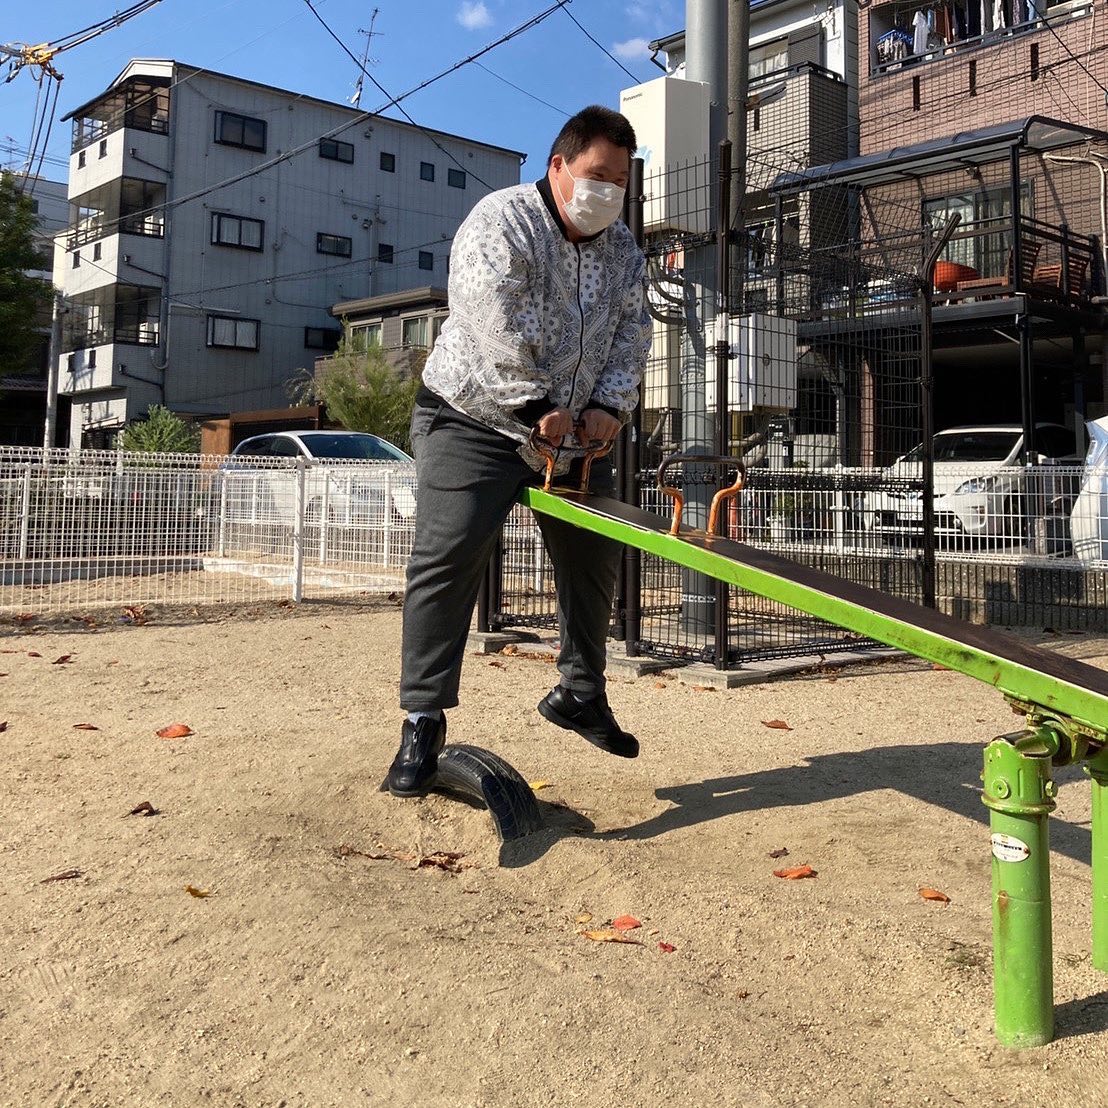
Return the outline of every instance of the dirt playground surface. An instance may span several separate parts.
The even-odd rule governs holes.
[[[1090,966],[1089,788],[1079,770],[1059,769],[1059,808],[1052,826],[1057,1041],[1044,1048],[1012,1053],[993,1041],[989,842],[978,782],[984,743],[1018,724],[1000,695],[956,674],[911,661],[820,673],[725,693],[690,687],[669,676],[612,680],[609,699],[644,748],[637,762],[613,759],[541,720],[534,706],[555,679],[554,666],[529,652],[466,659],[462,707],[449,714],[451,738],[496,750],[536,783],[550,829],[501,849],[486,814],[441,796],[400,802],[377,790],[397,742],[398,608],[373,606],[268,608],[201,623],[154,612],[142,626],[31,624],[0,627],[0,742],[3,752],[0,907],[0,1104],[52,1108],[132,1105],[526,1107],[767,1106],[1108,1105],[1108,980]],[[640,921],[635,945],[597,942],[582,935],[626,914]],[[1104,667],[1108,642],[1061,635],[1052,645]],[[779,880],[773,870],[808,863],[814,879]],[[184,723],[194,734],[165,740],[155,730]],[[949,905],[920,898],[924,885],[946,893]],[[158,814],[127,814],[146,801]]]

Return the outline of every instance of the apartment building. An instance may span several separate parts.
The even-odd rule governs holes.
[[[133,59],[103,94],[67,114],[73,129],[67,228],[55,241],[55,269],[66,307],[59,390],[72,400],[70,440],[104,446],[116,430],[157,402],[181,413],[208,416],[285,406],[289,379],[336,345],[342,330],[328,309],[335,303],[446,283],[451,236],[475,203],[489,191],[518,183],[522,153],[354,110],[349,107],[169,60]]]
[[[49,302],[45,302],[36,326],[39,341],[27,364],[0,366],[0,445],[41,445],[43,440],[51,323]],[[38,268],[29,274],[48,283],[53,281],[54,252],[52,246],[53,237],[67,225],[69,212],[66,184],[41,177],[28,179],[17,173],[25,195],[29,196],[37,220],[36,235],[42,251]]]

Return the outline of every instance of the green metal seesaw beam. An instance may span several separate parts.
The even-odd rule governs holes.
[[[1043,1045],[1054,1037],[1048,818],[1056,795],[1051,766],[1085,760],[1092,787],[1093,965],[1108,973],[1108,672],[1025,643],[1013,636],[977,626],[728,539],[688,529],[671,536],[666,520],[617,501],[575,492],[528,488],[520,499],[534,510],[632,546],[993,685],[1027,716],[1027,729],[994,740],[985,748],[983,801],[990,811],[993,908],[995,1031],[1000,1043],[1017,1048]]]

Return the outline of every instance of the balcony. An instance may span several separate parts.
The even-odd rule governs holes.
[[[162,209],[166,198],[166,187],[163,183],[122,176],[75,198],[76,215],[67,235],[66,244],[70,250],[106,236],[119,233],[156,238],[165,237],[165,215]]]
[[[97,99],[86,104],[65,118],[73,120],[72,151],[76,153],[107,137],[115,131],[125,128],[165,135],[169,132],[170,83],[168,78],[133,77],[121,83]]]
[[[67,353],[109,344],[158,345],[160,332],[161,288],[116,283],[79,294],[67,300],[68,311],[63,321],[62,350]]]

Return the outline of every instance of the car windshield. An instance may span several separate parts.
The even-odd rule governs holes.
[[[324,459],[336,459],[405,462],[410,460],[407,455],[398,448],[387,442],[372,435],[348,434],[318,434],[303,439],[313,457]]]
[[[982,461],[1003,461],[1012,452],[1019,438],[1019,432],[977,431],[968,431],[946,434],[940,434],[935,437],[935,461],[975,462]]]

